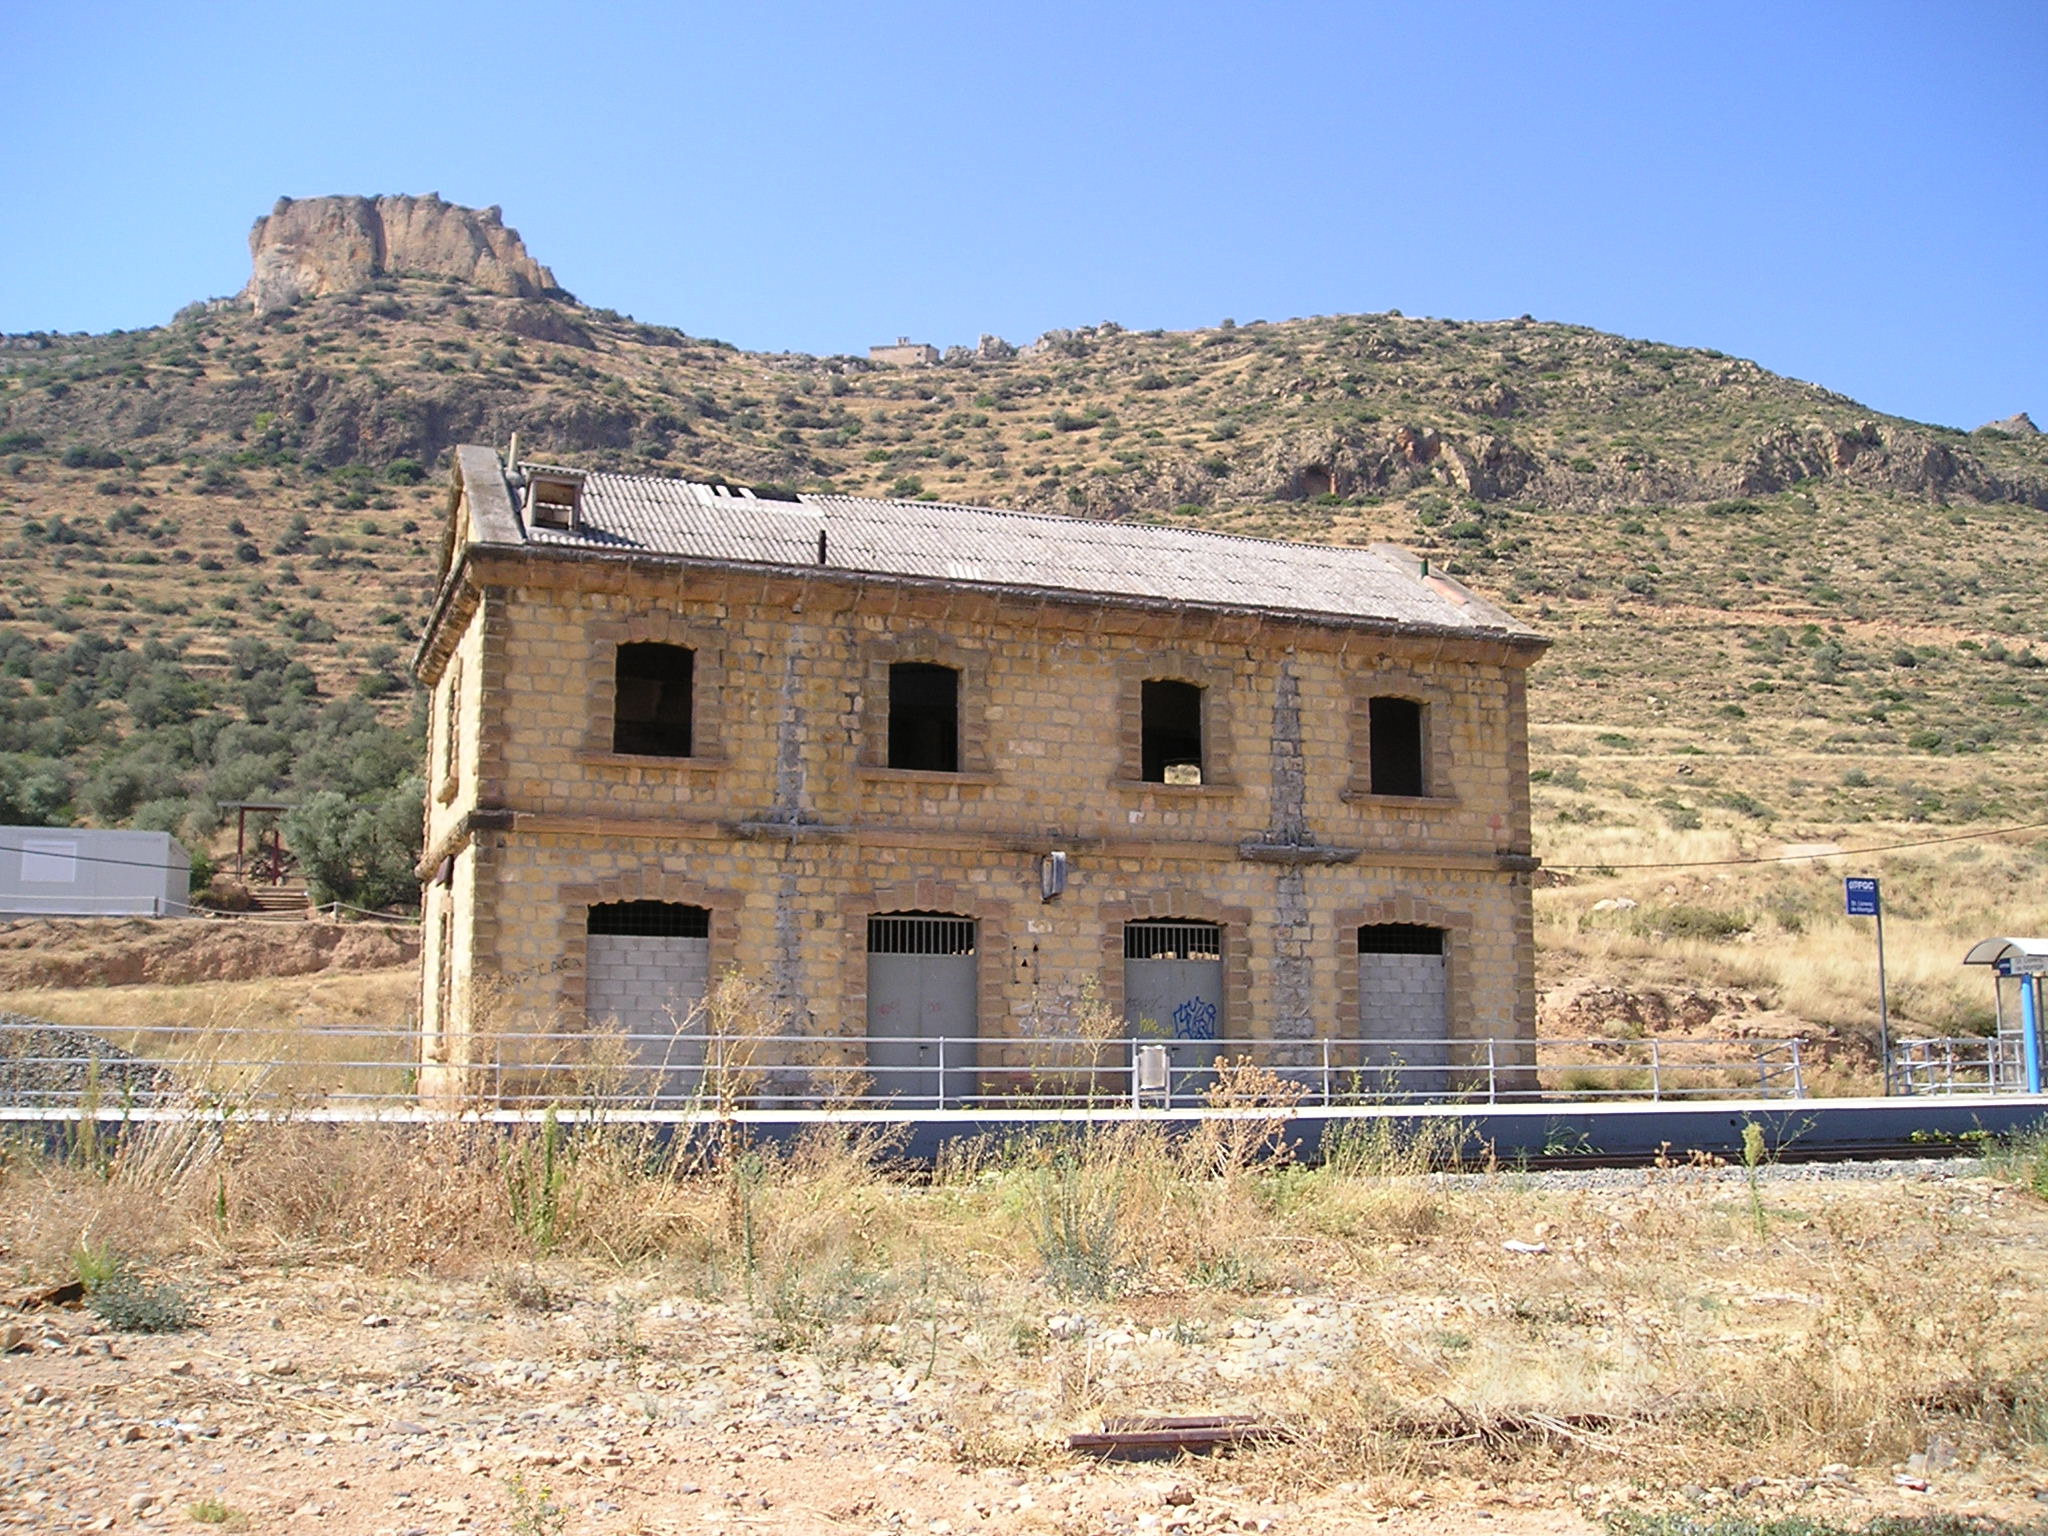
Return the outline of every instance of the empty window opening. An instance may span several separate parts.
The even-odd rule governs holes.
[[[1124,930],[1124,954],[1126,959],[1221,960],[1221,926],[1212,923],[1171,920],[1142,920],[1126,923]]]
[[[706,939],[709,935],[709,910],[701,907],[683,904],[641,900],[594,905],[589,908],[587,930],[590,935]]]
[[[1414,924],[1378,924],[1359,927],[1357,938],[1359,954],[1390,955],[1442,955],[1444,951],[1444,931],[1438,928]]]
[[[1141,686],[1141,779],[1154,783],[1197,785],[1203,783],[1202,687],[1174,680],[1145,680]]]
[[[889,671],[888,766],[892,768],[951,773],[959,770],[958,727],[958,672],[952,668],[931,663],[909,662],[891,664]]]
[[[463,671],[461,657],[456,657],[450,665],[447,691],[443,707],[443,728],[440,739],[439,764],[439,778],[444,781],[451,779],[459,769],[459,742]]]
[[[870,954],[955,956],[972,956],[976,951],[976,924],[973,918],[931,913],[897,913],[872,916],[868,919],[867,949]]]
[[[1374,697],[1369,702],[1369,720],[1371,793],[1417,797],[1426,795],[1424,767],[1423,732],[1424,706],[1417,701],[1395,697]]]
[[[692,755],[692,706],[694,653],[687,648],[655,643],[632,643],[619,646],[617,655],[613,750],[620,753],[681,757]]]
[[[453,1015],[455,966],[454,945],[454,894],[451,881],[441,895],[437,926],[436,1013],[429,1057],[434,1060],[446,1060],[446,1036],[455,1026]]]

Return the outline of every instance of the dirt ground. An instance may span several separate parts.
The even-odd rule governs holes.
[[[334,1258],[274,1254],[173,1268],[202,1308],[197,1328],[168,1334],[113,1333],[78,1306],[0,1309],[0,1527],[39,1530],[246,1530],[444,1536],[454,1533],[1050,1533],[1407,1531],[1419,1535],[1590,1536],[1613,1509],[1802,1514],[1857,1528],[1876,1514],[1983,1514],[2028,1527],[2048,1510],[2048,1462],[1934,1443],[1920,1462],[1826,1467],[1696,1486],[1669,1465],[1618,1463],[1584,1481],[1566,1460],[1506,1456],[1493,1476],[1464,1460],[1435,1469],[1426,1450],[1405,1473],[1343,1474],[1295,1443],[1165,1463],[1105,1463],[1069,1453],[1064,1438],[1110,1411],[1223,1412],[1310,1399],[1367,1359],[1361,1338],[1455,1319],[1434,1264],[1385,1271],[1377,1284],[1162,1299],[1122,1298],[1026,1319],[933,1311],[927,1339],[914,1319],[791,1343],[768,1327],[772,1299],[683,1265],[516,1264],[452,1279],[370,1273]],[[2013,1278],[2042,1269],[2039,1203],[1960,1178],[1929,1186],[1829,1186],[1827,1209],[1974,1221],[1983,1262]],[[1571,1244],[1511,1260],[1572,1277]],[[1778,1305],[1761,1273],[1757,1300]]]
[[[0,993],[30,989],[184,984],[384,969],[412,963],[418,956],[418,931],[396,924],[267,921],[255,919],[36,918],[0,922]]]

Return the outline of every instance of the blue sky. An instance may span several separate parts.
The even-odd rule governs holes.
[[[1904,415],[1965,427],[2024,408],[2048,423],[2048,7],[2037,0],[1543,4],[674,4],[106,4],[27,5],[0,8],[7,95],[0,152],[0,330],[136,328],[246,280],[246,228],[280,194],[416,192],[502,207],[539,259],[584,300],[756,349],[850,352],[902,333],[944,344],[1112,319],[1134,328],[1388,309],[1473,319],[1523,314],[1735,353]]]

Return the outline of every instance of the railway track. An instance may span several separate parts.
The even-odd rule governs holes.
[[[511,1133],[539,1126],[549,1115],[566,1134],[640,1126],[661,1139],[705,1139],[737,1132],[755,1140],[786,1142],[826,1124],[890,1135],[893,1155],[909,1163],[932,1162],[957,1143],[981,1138],[994,1144],[1070,1133],[1083,1128],[1147,1123],[1185,1133],[1205,1120],[1277,1121],[1294,1156],[1317,1162],[1326,1146],[1365,1134],[1432,1148],[1446,1167],[1558,1171],[1741,1164],[1751,1126],[1762,1131],[1762,1157],[1774,1164],[1944,1158],[1975,1153],[1989,1140],[2048,1127],[2048,1095],[1956,1095],[1885,1099],[1719,1100],[1671,1103],[1589,1101],[1298,1108],[1291,1111],[1097,1108],[1088,1111],[1000,1109],[893,1110],[888,1108],[747,1110],[721,1115],[685,1109],[480,1109],[456,1113],[415,1104],[293,1109],[274,1118],[298,1125],[423,1127],[459,1123]],[[231,1118],[239,1126],[261,1125],[266,1112],[103,1107],[91,1112],[100,1135],[117,1136],[150,1126]],[[78,1106],[0,1107],[0,1130],[58,1141],[77,1133]]]

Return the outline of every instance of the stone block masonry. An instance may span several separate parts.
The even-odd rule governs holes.
[[[434,697],[432,761],[449,764],[427,806],[425,1014],[438,1058],[454,1068],[506,1030],[642,1021],[731,968],[757,979],[802,1033],[857,1038],[868,1030],[867,922],[878,913],[944,913],[974,920],[974,1031],[986,1070],[1005,1064],[1001,1041],[1062,1033],[1087,995],[1121,1014],[1125,924],[1152,918],[1219,925],[1223,948],[1222,1040],[1401,1037],[1534,1039],[1524,670],[1539,649],[1482,635],[1408,634],[1299,616],[894,582],[854,572],[570,557],[477,547],[445,587],[420,670]],[[616,648],[651,641],[693,651],[692,756],[665,758],[612,751]],[[889,767],[889,668],[911,660],[957,672],[958,771]],[[1140,772],[1141,683],[1180,679],[1202,689],[1200,782],[1153,783]],[[1374,794],[1365,763],[1370,699],[1389,692],[1423,706],[1427,794]],[[590,907],[620,900],[689,904],[711,915],[689,958],[639,947],[672,942],[589,934]],[[1443,930],[1443,956],[1359,956],[1358,926],[1414,922]],[[1054,850],[1068,855],[1065,892],[1043,900],[1040,862]]]

